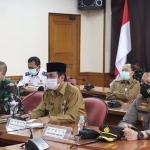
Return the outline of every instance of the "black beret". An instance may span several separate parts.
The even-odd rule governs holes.
[[[111,142],[115,141],[119,139],[123,136],[123,130],[124,128],[118,126],[108,125],[104,125],[99,128],[101,132],[99,137],[97,138],[101,141],[102,139],[102,141],[106,141]]]
[[[51,63],[47,63],[47,72],[62,72],[66,73],[66,64],[58,62],[49,62]]]

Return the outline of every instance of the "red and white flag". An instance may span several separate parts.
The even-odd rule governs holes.
[[[115,72],[114,74],[116,78],[122,71],[122,69],[124,65],[125,64],[127,59],[127,55],[131,50],[131,43],[130,28],[130,23],[128,11],[128,0],[125,0],[124,9],[122,21],[122,25],[121,28],[119,41],[117,55],[115,65]]]

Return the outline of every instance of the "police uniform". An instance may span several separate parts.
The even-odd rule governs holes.
[[[129,110],[123,118],[123,119],[124,120],[120,121],[119,126],[124,126],[122,125],[129,123],[127,124],[135,125],[133,124],[137,123],[137,121],[141,121],[143,123],[145,131],[150,135],[150,101],[145,98],[140,94],[139,94],[136,99],[130,107]]]
[[[85,105],[81,93],[78,88],[74,86],[67,82],[65,82],[60,90],[58,95],[56,95],[55,91],[48,89],[45,91],[41,102],[38,106],[37,108],[32,111],[29,112],[31,118],[36,118],[43,117],[47,115],[51,116],[50,117],[50,123],[74,123],[79,121],[79,117],[82,116],[86,117]]]
[[[141,68],[138,70],[136,70],[133,76],[133,78],[140,82],[141,82],[142,77],[145,72],[145,69]]]
[[[47,78],[47,74],[45,70],[41,68],[40,69],[40,70],[37,75],[34,76],[32,75],[28,72],[26,72],[22,79],[21,79],[17,85],[18,86],[25,86],[25,84],[28,84],[27,88],[28,87],[29,88],[38,89],[39,86],[44,86],[44,89],[46,87],[45,83]]]
[[[128,101],[136,98],[136,97],[140,92],[140,83],[136,80],[132,78],[130,78],[130,79],[126,81],[124,80],[120,80],[114,81],[110,88],[109,92],[106,93],[106,99],[110,100],[114,99],[117,100],[115,99],[126,101],[124,102],[128,102]]]
[[[10,102],[13,100],[16,100],[14,101],[19,102],[18,107],[19,105],[18,109],[18,112],[16,113],[23,114],[23,108],[22,103],[19,97],[19,91],[16,84],[11,80],[7,78],[4,78],[0,83],[0,113],[9,113],[10,109],[10,105],[7,103]]]

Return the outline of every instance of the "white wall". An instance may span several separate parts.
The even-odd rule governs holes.
[[[52,12],[55,13],[81,14],[81,52],[80,56],[81,64],[80,72],[102,72],[103,54],[103,16],[104,18],[103,10],[95,11],[79,11],[77,8],[77,0],[0,0],[0,56],[0,60],[5,62],[8,66],[8,70],[7,75],[20,75],[24,74],[24,72],[28,70],[27,65],[27,59],[31,56],[38,56],[41,60],[43,69],[45,67],[48,60],[48,13]],[[100,65],[94,65],[98,63]]]

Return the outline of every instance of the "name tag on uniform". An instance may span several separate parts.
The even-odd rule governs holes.
[[[54,105],[54,103],[53,102],[49,102],[50,105]]]

